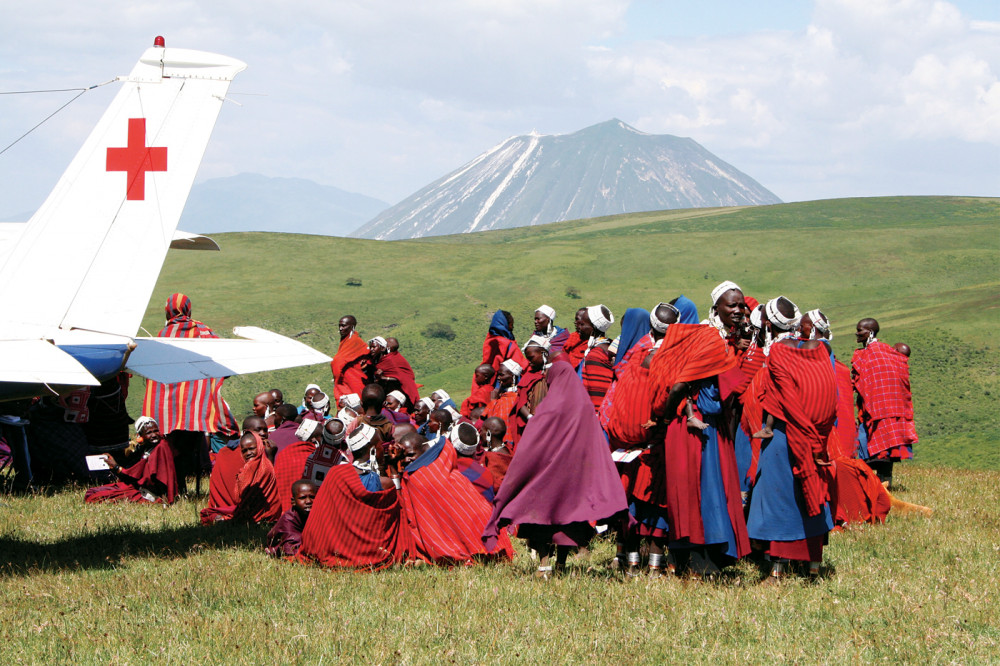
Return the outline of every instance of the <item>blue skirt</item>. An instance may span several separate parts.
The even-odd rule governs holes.
[[[784,425],[776,423],[773,438],[763,441],[758,464],[758,472],[751,497],[747,525],[750,538],[767,541],[794,541],[827,533],[834,527],[829,504],[825,503],[819,515],[810,517],[806,515],[805,504],[799,483],[794,478]]]

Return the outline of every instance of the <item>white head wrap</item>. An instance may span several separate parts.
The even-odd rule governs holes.
[[[543,304],[536,309],[535,312],[540,313],[547,317],[550,321],[554,321],[556,317],[556,311],[550,306]]]
[[[779,311],[777,306],[779,299],[784,298],[782,295],[767,302],[765,306],[765,313],[772,324],[781,330],[789,330],[801,315],[794,303],[789,300],[793,307],[794,313],[792,317],[786,317]]]
[[[313,390],[321,391],[321,387],[315,384],[308,384],[304,391],[302,405],[304,407],[309,408],[309,405],[306,404],[306,400],[305,395],[309,393],[312,389]]]
[[[601,332],[603,335],[614,322],[614,316],[608,308],[609,318],[605,318],[602,309],[606,307],[600,304],[591,306],[586,309],[588,316],[594,328]]]
[[[761,329],[763,326],[763,312],[765,305],[761,304],[751,311],[749,318],[749,322],[751,326],[757,329]]]
[[[817,330],[825,334],[827,340],[832,341],[833,337],[830,326],[830,321],[819,309],[815,309],[806,313],[813,325],[813,330],[809,337],[815,339]]]
[[[401,391],[395,390],[389,393],[387,397],[391,397],[395,399],[399,403],[400,407],[404,406],[407,400],[406,396]]]
[[[736,283],[727,280],[721,283],[713,289],[711,293],[712,305],[716,304],[723,294],[731,290],[738,290],[742,292],[742,290]]]
[[[550,348],[550,342],[546,337],[535,334],[530,337],[524,346],[523,350],[527,350],[528,347],[539,347],[548,352]]]
[[[135,425],[135,431],[137,435],[142,435],[142,430],[150,425],[157,425],[156,421],[152,417],[146,416],[141,416],[135,420],[134,427]]]
[[[328,406],[330,401],[328,395],[320,393],[317,397],[312,400],[312,409],[316,410],[325,411]]]
[[[384,337],[376,336],[368,341],[369,347],[374,343],[375,345],[387,350],[388,350],[388,344]]]
[[[295,435],[301,442],[309,441],[312,436],[314,435],[317,428],[324,425],[318,421],[311,419],[304,419],[295,431]]]
[[[376,433],[375,428],[370,425],[365,423],[361,423],[355,429],[347,438],[348,446],[352,452],[359,451],[370,445]]]
[[[466,456],[471,456],[477,451],[480,440],[478,430],[471,423],[465,422],[461,422],[452,427],[449,437],[454,447],[459,454]],[[474,440],[471,444],[464,441],[462,437],[463,431],[467,433],[471,432]]]
[[[461,417],[461,414],[459,412],[449,405],[444,408],[448,411],[451,416],[453,420],[453,423],[458,421]]]
[[[429,397],[425,397],[420,399],[417,405],[422,405],[426,406],[430,410],[436,409],[435,408],[434,400]]]
[[[442,389],[438,389],[433,392],[431,396],[433,398],[439,399],[443,402],[450,400],[450,395],[446,391]]]
[[[357,417],[357,412],[353,409],[349,407],[343,407],[337,414],[336,419],[337,419],[346,424],[353,422]]]
[[[339,448],[344,441],[346,436],[346,430],[347,426],[345,421],[339,418],[335,418],[330,420],[327,424],[323,424],[323,441],[325,444]],[[340,433],[336,435],[330,433],[326,426],[333,421],[336,421],[340,423],[342,427]]]
[[[650,311],[650,317],[649,317],[651,328],[660,333],[665,333],[669,324],[663,322],[656,316],[656,312],[662,307],[666,307],[676,313],[679,319],[680,313],[679,311],[673,304],[661,302]]]
[[[521,367],[517,362],[512,359],[506,359],[502,364],[502,366],[507,368],[516,378],[520,377],[523,371]]]
[[[341,395],[339,403],[341,407],[347,407],[355,411],[361,406],[361,402],[360,395],[356,393],[349,394]]]

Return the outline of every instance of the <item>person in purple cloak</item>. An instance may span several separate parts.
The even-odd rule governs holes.
[[[594,533],[591,521],[605,522],[622,515],[628,510],[625,494],[591,401],[580,379],[568,362],[557,360],[547,373],[549,392],[525,428],[496,499],[494,511],[483,532],[483,539],[488,551],[495,547],[500,529],[510,525],[518,526],[518,536],[527,540],[528,546],[539,553],[540,563],[536,577],[548,579],[554,569],[549,563],[555,545],[556,557],[555,571],[562,570],[571,547],[587,546]]]

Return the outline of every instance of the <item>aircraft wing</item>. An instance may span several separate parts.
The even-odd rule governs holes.
[[[78,386],[85,385],[97,386],[101,383],[81,364],[72,356],[45,340],[0,340],[0,382]]]
[[[233,330],[236,334],[250,339],[135,338],[136,348],[129,357],[126,367],[129,371],[160,383],[170,383],[228,376],[331,362],[330,357],[300,342],[275,333],[254,327],[244,327]]]

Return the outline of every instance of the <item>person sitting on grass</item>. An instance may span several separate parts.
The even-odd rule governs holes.
[[[437,441],[443,438],[447,437],[452,427],[453,420],[451,414],[448,410],[439,408],[432,411],[429,417],[427,430],[430,436],[426,438],[430,441]]]
[[[495,496],[494,487],[494,482],[491,472],[475,459],[479,451],[480,445],[479,433],[473,424],[466,422],[460,422],[452,429],[450,440],[457,453],[456,467],[473,485],[482,496],[492,504]]]
[[[471,418],[473,409],[477,407],[484,407],[490,402],[495,372],[490,364],[484,363],[477,367],[474,373],[473,382],[471,387],[470,396],[462,402],[460,411],[461,415],[467,418]]]
[[[292,556],[298,553],[301,545],[302,533],[304,528],[317,492],[317,487],[309,479],[300,479],[291,485],[291,507],[283,513],[267,536],[268,542],[265,552],[269,555],[277,557],[284,556]]]
[[[151,417],[142,416],[136,422],[136,440],[126,448],[120,464],[109,454],[104,454],[104,459],[119,480],[115,483],[88,489],[84,498],[87,503],[111,501],[129,501],[143,503],[160,502],[172,504],[177,494],[177,483],[173,455],[166,439],[162,437],[157,423]]]
[[[283,449],[296,442],[300,441],[296,434],[299,424],[296,420],[298,416],[297,409],[292,405],[287,403],[283,403],[275,407],[274,423],[275,421],[275,429],[269,434],[268,439],[276,447],[276,453],[280,453]]]
[[[238,452],[244,463],[234,478],[224,477],[217,463],[210,480],[210,499],[208,507],[201,511],[201,522],[206,525],[221,521],[232,520],[247,522],[273,522],[281,515],[279,498],[273,465],[265,452],[264,440],[255,432],[247,432],[240,439]]]
[[[479,538],[492,512],[492,504],[483,497],[456,466],[457,456],[455,448],[448,441],[440,439],[431,445],[414,432],[403,437],[399,447],[402,451],[400,466],[400,496],[404,514],[413,534],[416,556],[429,563],[450,564],[462,563],[469,564],[482,559],[513,559],[513,548],[506,533],[500,534],[488,548]]]

